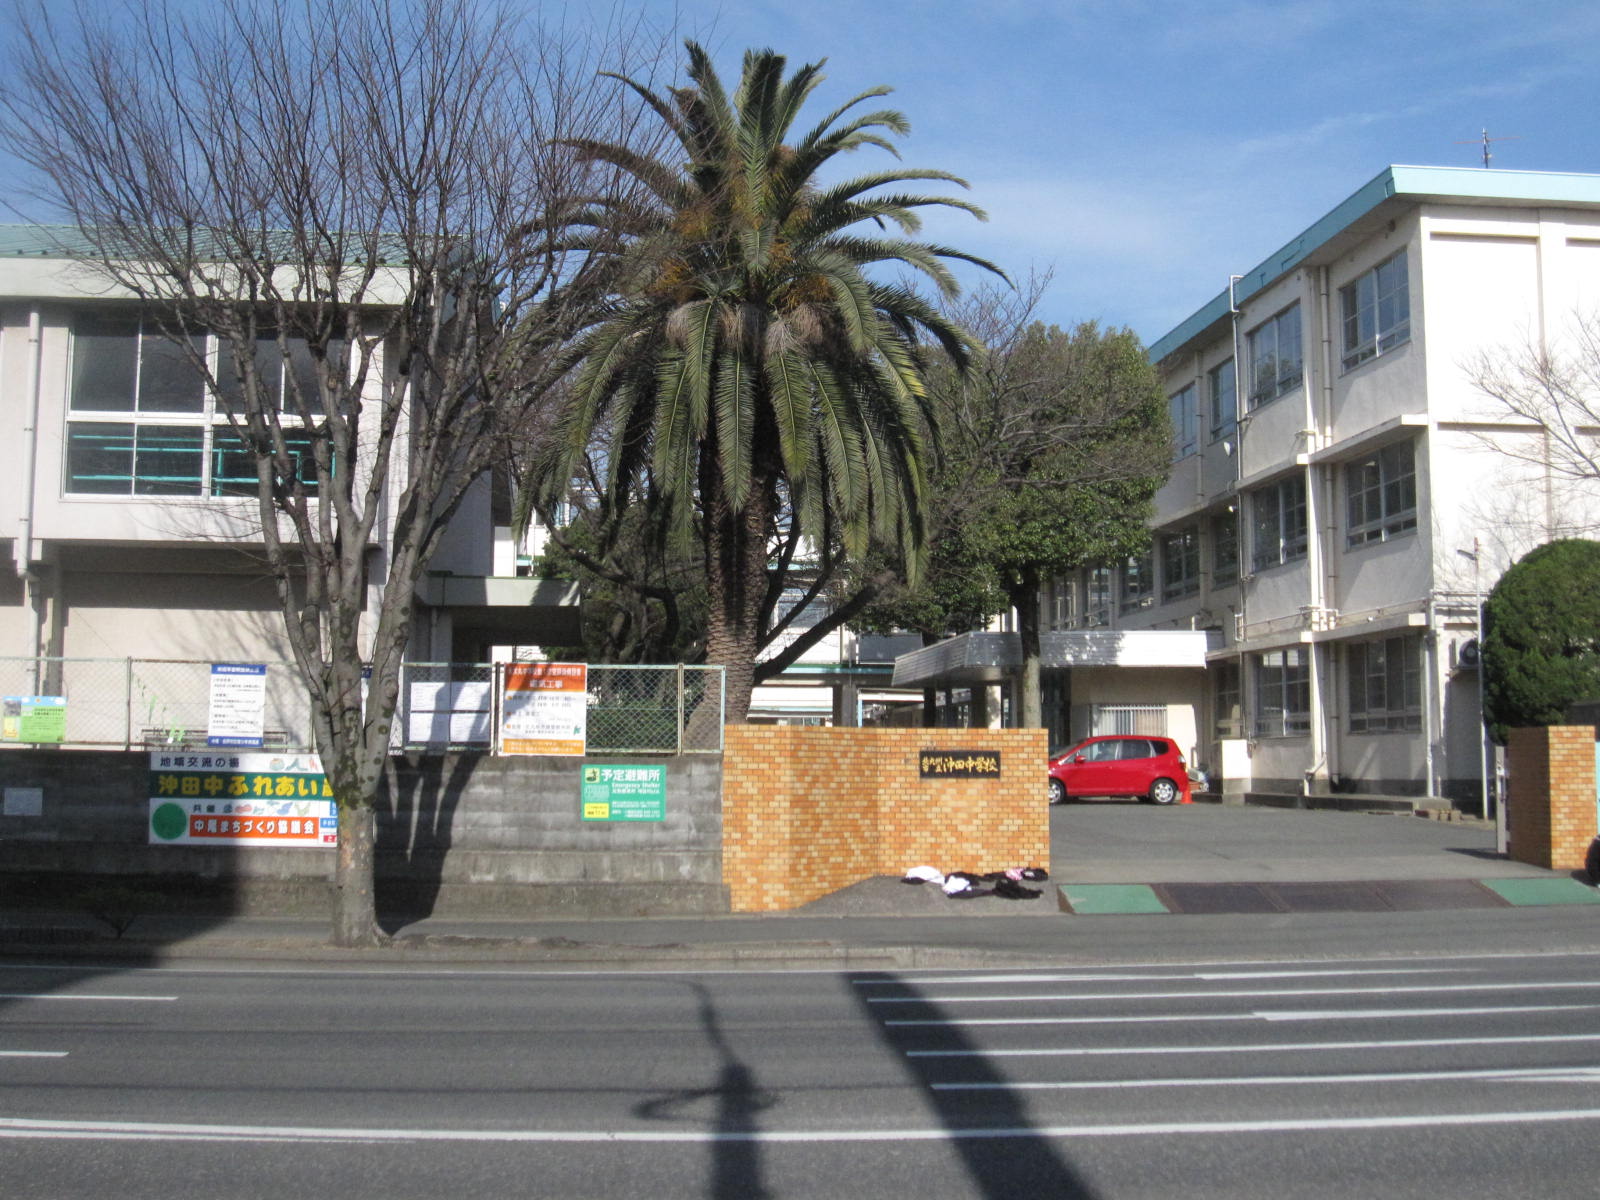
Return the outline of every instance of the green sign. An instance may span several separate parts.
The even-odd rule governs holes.
[[[7,696],[0,699],[0,741],[31,743],[61,743],[65,741],[66,699],[60,696]]]
[[[660,821],[665,819],[666,771],[665,765],[587,765],[582,768],[581,813],[583,821]]]

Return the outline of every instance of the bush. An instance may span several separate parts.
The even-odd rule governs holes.
[[[1600,542],[1573,539],[1551,542],[1530,552],[1504,573],[1485,603],[1482,660],[1486,717],[1494,740],[1504,743],[1509,728],[1563,724],[1570,704],[1600,699]]]

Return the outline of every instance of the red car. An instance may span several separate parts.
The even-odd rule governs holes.
[[[1051,804],[1060,804],[1073,797],[1139,797],[1161,805],[1192,802],[1187,765],[1175,742],[1168,738],[1131,735],[1107,735],[1089,738],[1066,749],[1053,752],[1049,760],[1049,790]]]

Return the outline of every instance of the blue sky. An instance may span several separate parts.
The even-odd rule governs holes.
[[[1477,166],[1480,130],[1488,128],[1497,169],[1600,172],[1600,7],[1591,0],[1151,0],[636,0],[592,0],[592,11],[579,1],[564,13],[637,15],[706,44],[731,83],[746,47],[771,47],[798,63],[826,57],[828,78],[814,103],[818,113],[869,87],[885,83],[913,126],[902,146],[905,164],[949,170],[972,182],[969,198],[989,211],[986,225],[955,213],[930,219],[925,236],[992,259],[1015,276],[1050,267],[1055,273],[1041,316],[1062,325],[1093,318],[1156,339],[1391,163]],[[888,166],[887,156],[867,149],[848,164],[851,174]],[[85,0],[92,15],[122,12],[122,0]],[[169,0],[180,8],[199,9],[210,0]],[[553,0],[541,14],[552,20],[562,11]]]
[[[1481,166],[1480,130],[1489,129],[1495,169],[1600,172],[1600,4],[1537,0],[1268,0],[986,0],[982,3],[892,0],[652,0],[646,11],[711,48],[725,79],[736,76],[743,49],[768,46],[796,60],[829,59],[818,108],[883,83],[913,124],[902,150],[906,164],[947,169],[971,181],[970,198],[990,212],[985,226],[961,216],[929,222],[927,236],[991,258],[1010,272],[1055,268],[1043,316],[1062,325],[1089,318],[1131,327],[1150,343],[1389,164]],[[865,150],[850,171],[876,169],[884,156]]]

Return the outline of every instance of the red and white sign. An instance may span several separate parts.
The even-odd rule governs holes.
[[[512,663],[504,667],[498,747],[501,754],[582,756],[586,753],[587,664],[549,663]]]

